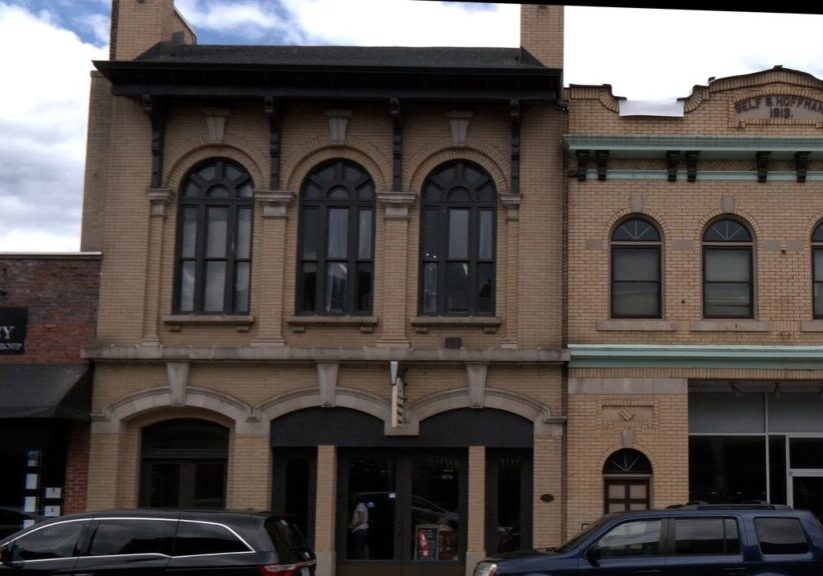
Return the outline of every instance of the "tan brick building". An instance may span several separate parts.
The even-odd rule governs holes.
[[[561,108],[562,8],[529,8],[524,11],[523,49],[488,49],[200,46],[170,0],[114,0],[111,61],[99,62],[93,76],[83,249],[104,252],[97,343],[86,352],[96,365],[88,506],[93,509],[123,506],[204,506],[287,510],[311,536],[322,574],[386,574],[421,569],[433,574],[462,574],[487,552],[558,544],[562,537],[564,428],[562,299],[564,178],[560,143],[568,120]],[[370,525],[365,535],[348,527],[355,510],[365,510]]]
[[[568,338],[570,354],[567,388],[567,526],[571,532],[607,510],[668,505],[692,499],[718,502],[760,500],[811,508],[820,513],[823,402],[821,398],[821,251],[823,207],[820,190],[823,113],[823,82],[806,74],[778,68],[759,73],[713,80],[661,114],[634,110],[631,103],[615,98],[608,86],[573,86],[568,89],[569,131],[565,139],[568,163]]]

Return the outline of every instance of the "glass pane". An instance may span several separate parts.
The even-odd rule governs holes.
[[[171,553],[173,540],[176,528],[176,522],[172,521],[138,520],[102,520],[95,531],[89,554],[95,556],[130,554]]]
[[[188,198],[195,197],[199,196],[201,193],[201,189],[195,182],[191,181],[186,184],[183,195]]]
[[[246,208],[238,209],[238,221],[237,240],[236,257],[240,259],[249,259],[251,246],[251,219],[252,213],[251,209]]]
[[[316,260],[318,256],[317,250],[319,229],[318,220],[318,210],[314,208],[303,210],[302,219],[302,251],[304,259]]]
[[[422,306],[424,314],[437,314],[437,276],[438,268],[436,263],[425,263],[423,270],[423,304]]]
[[[819,317],[823,316],[823,282],[815,282],[813,287],[814,307],[814,316]]]
[[[423,246],[423,260],[437,260],[439,255],[438,248],[440,238],[439,221],[439,214],[437,210],[429,210],[424,211],[423,234],[422,242]]]
[[[327,198],[337,200],[349,200],[349,192],[347,188],[341,186],[337,186],[329,190]]]
[[[241,186],[237,189],[237,195],[241,198],[251,198],[253,194],[253,188],[251,182],[247,182]]]
[[[317,265],[314,263],[304,263],[302,267],[302,279],[301,310],[305,312],[314,312],[316,308],[317,280]]]
[[[320,186],[309,180],[304,187],[303,192],[303,197],[307,199],[315,200],[320,198],[321,190]]]
[[[359,213],[359,225],[358,248],[358,259],[363,260],[370,260],[372,257],[372,247],[373,243],[372,236],[372,210],[361,210]]]
[[[745,284],[714,283],[716,284],[704,284],[704,315],[708,317],[751,317],[752,313],[750,289],[751,285]]]
[[[797,518],[755,518],[755,526],[762,554],[805,554],[809,548],[804,531]]]
[[[325,307],[325,312],[344,312],[345,308],[347,284],[347,263],[329,263],[327,267]]]
[[[466,201],[471,200],[471,193],[467,188],[460,186],[453,188],[449,190],[448,195],[448,200],[453,201]]]
[[[796,509],[803,509],[811,511],[815,517],[819,519],[823,513],[823,477],[798,476],[791,477],[793,488],[793,507]]]
[[[625,499],[625,485],[621,484],[608,484],[608,497],[611,499]]]
[[[660,237],[656,227],[647,221],[642,219],[632,219],[624,222],[614,231],[612,238],[615,241],[659,241]]]
[[[197,217],[197,208],[185,208],[183,214],[183,226],[182,235],[181,258],[194,258],[196,249]]]
[[[751,253],[748,249],[736,250],[729,250],[705,248],[705,280],[716,282],[748,282],[751,277]]]
[[[449,212],[449,232],[448,255],[449,259],[468,259],[468,240],[469,210],[465,209],[451,209]]]
[[[374,187],[373,183],[370,179],[369,181],[362,185],[358,189],[358,198],[362,200],[371,200],[374,196]]]
[[[441,200],[441,188],[436,184],[430,181],[424,186],[423,198],[426,200],[437,201]]]
[[[498,484],[497,505],[497,520],[494,545],[492,552],[499,553],[519,550],[523,547],[522,536],[522,499],[524,487],[522,480],[523,463],[521,457],[501,457],[498,462],[497,469]]]
[[[356,308],[358,312],[367,312],[371,310],[372,300],[372,263],[361,263],[357,265],[357,297]]]
[[[192,261],[182,262],[180,281],[180,300],[179,307],[181,312],[192,312],[194,307],[194,298],[195,274],[196,264]]]
[[[734,519],[725,519],[724,523],[725,529],[726,551],[729,553],[740,553],[740,546],[738,532],[737,521]]]
[[[235,312],[242,313],[249,311],[249,297],[250,275],[250,262],[238,262],[236,265],[235,292]]]
[[[198,170],[197,174],[202,180],[207,181],[214,179],[216,175],[215,165],[216,164],[212,163]]]
[[[751,241],[751,236],[748,229],[735,220],[726,219],[717,221],[704,233],[704,241],[717,242],[744,242]]]
[[[396,498],[394,461],[386,457],[352,458],[348,465],[349,483],[348,513],[349,527],[346,550],[348,559],[390,560],[394,558],[394,542]]]
[[[216,185],[208,189],[207,196],[211,198],[229,198],[231,195],[228,189],[224,186],[220,185]]]
[[[625,501],[621,501],[617,502],[609,502],[607,506],[607,513],[613,513],[629,511],[626,507]]]
[[[439,456],[426,457],[413,460],[412,496],[411,509],[411,528],[414,535],[414,546],[411,559],[423,561],[459,561],[458,541],[460,532],[463,528],[459,511],[459,496],[460,474],[458,459]]]
[[[818,282],[823,281],[823,249],[819,248],[815,248],[813,251],[814,265],[814,281]]]
[[[490,210],[484,210],[480,212],[479,231],[479,241],[478,258],[481,260],[493,260],[493,212]]]
[[[226,256],[227,234],[227,228],[228,208],[208,208],[208,219],[207,230],[208,234],[207,241],[207,258],[223,258]]]
[[[469,266],[465,263],[458,263],[454,264],[449,264],[447,268],[446,289],[446,313],[455,313],[468,312],[469,302]]]
[[[224,498],[226,479],[226,462],[198,462],[194,464],[194,486],[193,484],[194,495],[193,504],[194,508],[221,509],[224,507]]]
[[[643,521],[627,522],[614,528],[599,540],[596,546],[602,557],[651,556],[659,554],[661,520],[655,520]]]
[[[612,252],[613,256],[613,270],[612,274],[615,281],[622,281],[626,280],[658,282],[660,277],[659,268],[659,247],[641,248],[614,247]]]
[[[490,181],[478,188],[477,193],[477,199],[482,202],[492,202],[495,200],[496,190],[493,183]]]
[[[683,519],[675,519],[675,554],[682,555],[714,555],[727,553],[724,534],[724,518],[697,518]]]
[[[148,502],[142,504],[151,507],[165,508],[168,507],[177,507],[179,503],[179,496],[180,468],[179,464],[167,463],[153,463],[145,465],[150,466],[149,495]]]
[[[787,504],[786,483],[786,440],[785,436],[781,436],[769,435],[769,456],[770,492],[768,501],[773,504]],[[823,498],[819,498],[818,501],[823,502]],[[795,507],[799,507],[795,501]]]
[[[491,314],[493,310],[493,288],[494,264],[477,264],[478,277],[477,298],[477,314]]]
[[[701,436],[690,436],[689,441],[689,501],[697,500],[713,503],[737,503],[747,501],[766,501],[766,490],[765,441],[763,437]]]
[[[245,173],[239,169],[236,165],[227,163],[225,166],[225,175],[227,179],[231,180],[235,180]]]
[[[652,282],[615,282],[613,286],[612,303],[612,317],[658,317],[660,313],[659,298],[659,284]]]
[[[632,483],[629,487],[629,497],[632,499],[646,499],[647,495],[647,486],[644,484],[640,484]]]
[[[207,524],[184,521],[180,521],[175,543],[175,556],[182,556],[239,552],[244,552],[250,550],[235,535],[223,526],[215,524]]]
[[[224,308],[225,282],[226,263],[222,261],[211,261],[206,263],[206,280],[205,301],[204,310],[207,312],[222,312]]]
[[[43,559],[68,558],[75,555],[75,547],[81,532],[86,526],[86,522],[71,522],[45,527],[29,535],[16,540],[12,549],[12,561],[39,560]]]
[[[812,238],[813,243],[814,242],[823,242],[823,225],[819,225],[814,231]]]
[[[823,468],[823,438],[791,438],[789,443],[790,459],[790,468]]]
[[[328,227],[327,254],[328,258],[347,258],[348,228],[348,209],[336,209],[328,209],[328,217],[329,223]]]
[[[639,511],[646,510],[647,506],[645,502],[630,502],[628,509],[630,511]]]

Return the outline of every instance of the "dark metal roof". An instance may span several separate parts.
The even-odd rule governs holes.
[[[135,59],[140,62],[195,64],[218,64],[268,66],[402,68],[492,69],[547,70],[542,64],[526,51],[516,48],[403,47],[315,46],[254,46],[232,45],[171,45],[162,42]]]
[[[97,61],[94,66],[113,83],[113,94],[137,97],[262,98],[316,100],[424,100],[478,102],[507,102],[511,100],[553,102],[557,100],[561,86],[561,70],[545,67],[525,50],[508,48],[418,48],[396,47],[174,45],[161,42],[133,61]]]

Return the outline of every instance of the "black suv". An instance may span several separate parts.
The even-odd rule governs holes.
[[[659,576],[761,576],[823,576],[823,530],[811,512],[781,506],[761,505],[686,505],[664,510],[653,510],[605,516],[559,548],[497,556],[482,561],[475,567],[474,576],[528,575],[533,576],[625,576],[641,574]]]
[[[87,576],[159,576],[167,573],[179,576],[229,575],[234,576],[313,576],[315,572],[315,557],[298,529],[281,517],[260,513],[208,512],[168,510],[122,510],[65,516],[39,524],[16,533],[0,541],[0,574]]]

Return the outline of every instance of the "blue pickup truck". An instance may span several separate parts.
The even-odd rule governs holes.
[[[810,512],[776,505],[685,505],[667,509],[607,515],[558,548],[508,554],[487,558],[477,564],[473,576],[636,576],[823,576],[823,531],[819,522]]]

